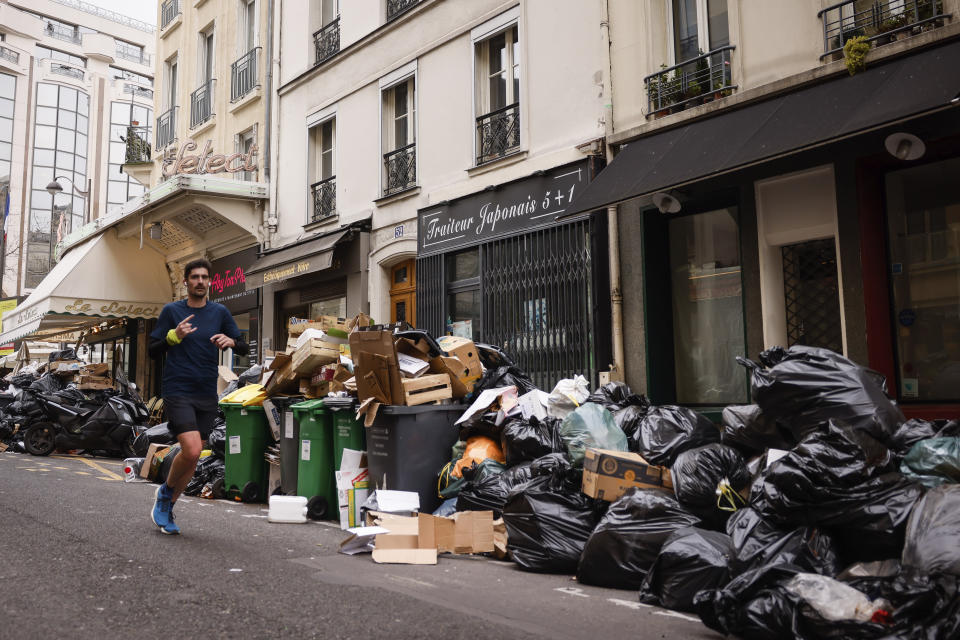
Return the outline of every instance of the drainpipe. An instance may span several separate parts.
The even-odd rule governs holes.
[[[263,249],[271,248],[272,244],[273,229],[276,225],[276,220],[272,219],[271,212],[273,207],[271,169],[272,113],[273,58],[274,26],[274,2],[267,2],[267,43],[265,61],[265,107],[263,169],[264,178],[268,185],[268,194],[270,198],[262,213],[263,237]]]
[[[609,380],[623,380],[625,375],[621,278],[618,217],[617,205],[607,207],[608,229],[608,253],[611,305],[611,325],[613,358],[609,374]],[[603,49],[602,57],[606,67],[607,77],[603,87],[606,109],[604,116],[605,142],[614,133],[614,114],[612,64],[610,52],[612,41],[610,30],[609,0],[605,0],[601,5],[601,33]],[[612,149],[605,143],[606,159],[608,164],[613,161]]]

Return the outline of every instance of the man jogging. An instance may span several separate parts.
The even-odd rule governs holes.
[[[203,441],[209,437],[217,415],[218,350],[233,348],[238,355],[247,355],[250,347],[240,339],[240,331],[226,307],[206,299],[210,283],[211,263],[205,259],[198,259],[187,264],[184,270],[184,281],[188,294],[187,299],[165,304],[150,338],[149,351],[152,358],[159,358],[166,353],[161,392],[169,430],[176,436],[181,448],[174,460],[165,483],[157,489],[152,515],[153,522],[166,534],[177,534],[181,531],[174,521],[173,506],[192,478],[201,452]]]

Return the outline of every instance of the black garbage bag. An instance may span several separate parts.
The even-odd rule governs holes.
[[[834,539],[821,529],[809,526],[786,530],[780,529],[761,517],[754,509],[747,507],[739,510],[729,518],[725,528],[734,546],[735,557],[731,565],[732,574],[737,575],[763,566],[784,564],[793,565],[803,570],[830,576],[836,575],[841,566]]]
[[[796,566],[779,564],[763,566],[739,575],[722,588],[703,590],[694,595],[693,609],[707,627],[724,634],[728,634],[749,640],[777,640],[794,637],[793,623],[797,602],[782,587],[801,570]]]
[[[215,420],[214,427],[207,439],[207,446],[213,451],[213,455],[221,459],[225,459],[226,425],[225,420],[222,415],[218,415],[218,418]]]
[[[465,441],[475,437],[484,437],[499,442],[506,423],[505,421],[498,425],[496,421],[498,413],[494,411],[487,412],[477,412],[468,419],[459,425],[459,439]]]
[[[921,441],[915,444],[904,457],[900,467],[901,472],[908,478],[916,481],[929,488],[936,487],[946,483],[960,483],[960,437],[938,437]]]
[[[550,573],[575,573],[585,542],[602,516],[606,503],[586,496],[557,474],[538,476],[511,493],[503,509],[503,519],[508,535],[507,547],[513,559],[522,570]]]
[[[48,357],[48,362],[51,362],[65,360],[78,360],[76,351],[73,347],[51,352]]]
[[[137,456],[142,457],[146,455],[150,444],[154,443],[169,444],[177,440],[169,430],[167,421],[146,429],[135,438],[132,446]]]
[[[242,388],[248,385],[259,383],[262,377],[263,371],[261,365],[258,364],[251,367],[238,375],[237,388]]]
[[[625,589],[638,589],[655,560],[665,540],[674,532],[680,529],[700,525],[700,519],[683,508],[669,492],[663,490],[632,488],[610,506],[585,545],[577,570],[577,580],[585,584]]]
[[[601,386],[590,395],[585,402],[590,402],[600,404],[609,411],[614,412],[629,406],[636,406],[649,408],[650,404],[646,397],[642,395],[634,394],[628,385],[623,382],[617,381],[613,381]]]
[[[204,486],[214,481],[218,477],[222,477],[224,473],[224,460],[212,455],[199,459],[193,476],[191,480],[184,491],[187,496],[195,496],[200,494]]]
[[[31,383],[30,389],[41,393],[52,394],[61,391],[64,385],[62,380],[57,376],[48,373],[41,376]]]
[[[495,369],[500,367],[511,366],[516,364],[509,355],[500,348],[493,345],[482,343],[475,343],[479,360],[485,369]]]
[[[904,455],[918,442],[932,438],[943,437],[960,437],[960,420],[940,420],[928,421],[920,419],[910,419],[900,425],[888,442],[889,448],[897,454]]]
[[[750,485],[751,477],[743,458],[737,450],[722,444],[714,443],[682,452],[671,467],[671,476],[676,497],[681,504],[706,522],[716,525],[725,523],[731,512],[746,505],[746,501],[739,493]]]
[[[689,449],[720,441],[720,433],[716,426],[706,417],[686,407],[668,405],[652,408],[646,413],[639,426],[629,438],[630,450],[638,453],[651,464],[662,466],[671,466],[679,454]]]
[[[518,394],[522,395],[537,388],[536,386],[526,373],[518,367],[513,365],[508,365],[495,368],[487,369],[482,377],[475,385],[472,393],[468,395],[468,399],[474,399],[484,390],[513,385],[517,387]]]
[[[797,443],[792,434],[775,420],[764,414],[758,405],[733,405],[725,407],[722,413],[721,442],[737,449],[748,456],[762,452],[768,448],[781,449],[790,449]]]
[[[21,372],[12,377],[10,381],[10,384],[20,389],[28,388],[38,377],[36,374],[24,372]]]
[[[786,455],[773,463],[752,487],[751,504],[761,515],[780,527],[814,525],[831,529],[841,546],[841,557],[845,562],[880,560],[896,556],[903,544],[903,534],[910,511],[923,492],[922,486],[891,470],[895,465],[895,459],[886,448],[866,433],[831,421],[825,431],[811,433]]]
[[[480,477],[468,479],[461,487],[457,497],[456,506],[456,511],[482,511],[489,510],[494,512],[494,518],[499,518],[510,493],[528,482],[534,477],[528,463],[503,470],[499,473],[488,473]],[[463,477],[467,478],[469,470],[465,469]]]
[[[886,396],[882,376],[860,366],[830,350],[796,345],[786,350],[775,348],[761,354],[760,359],[766,366],[738,357],[738,361],[751,370],[753,397],[765,415],[778,421],[787,428],[798,441],[813,431],[821,429],[830,420],[840,421],[856,429],[863,430],[882,442],[888,442],[905,418],[899,408]]]
[[[628,439],[628,446],[632,446],[630,442],[639,428],[650,407],[641,405],[630,405],[614,412],[614,420],[616,424],[624,433]]]
[[[667,538],[640,588],[639,597],[640,602],[658,605],[678,611],[693,611],[693,597],[701,590],[722,588],[730,581],[730,561],[733,555],[733,547],[729,536],[723,533],[688,527],[676,531]]]
[[[902,562],[905,567],[912,567],[926,574],[935,574],[946,573],[960,577],[960,485],[953,484],[942,486],[927,492],[917,504],[908,520],[905,545],[902,556]]]
[[[557,452],[564,452],[566,448],[560,438],[559,432],[560,420],[556,418],[547,418],[541,419],[533,416],[528,420],[521,418],[510,419],[504,424],[501,436],[501,443],[507,465],[511,466],[536,459],[542,456]]]

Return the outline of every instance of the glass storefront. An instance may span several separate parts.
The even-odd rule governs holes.
[[[900,397],[903,402],[918,401],[955,402],[960,400],[960,195],[954,187],[960,167],[960,157],[889,173],[886,178],[888,241],[892,288],[893,319]]]

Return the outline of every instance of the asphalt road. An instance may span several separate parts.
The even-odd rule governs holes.
[[[156,484],[122,482],[120,461],[62,456],[40,458],[7,452],[0,456],[0,638],[182,637],[187,638],[374,637],[461,638],[630,638],[720,639],[693,616],[638,604],[635,592],[580,586],[569,576],[528,574],[511,564],[480,557],[441,556],[437,566],[377,565],[369,555],[345,556],[336,551],[345,535],[333,523],[275,524],[267,522],[265,506],[185,498],[177,504],[177,521],[185,532],[180,536],[163,536],[148,517]]]

